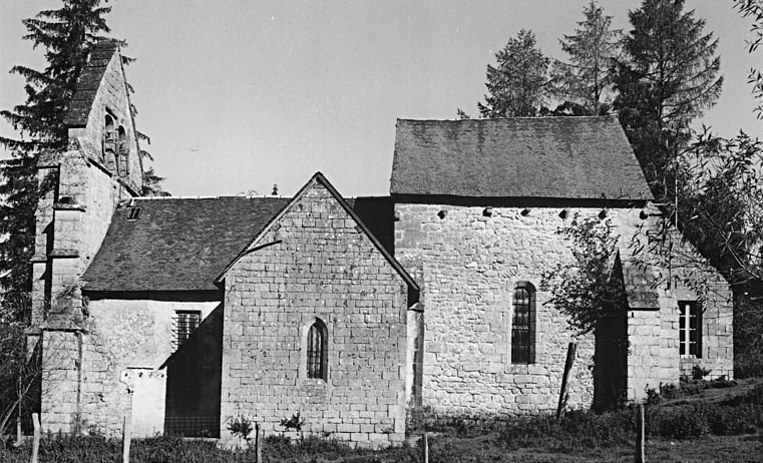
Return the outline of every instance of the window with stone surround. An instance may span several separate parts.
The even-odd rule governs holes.
[[[327,380],[327,341],[328,336],[325,324],[321,320],[317,319],[309,328],[307,336],[307,350],[306,363],[307,378],[316,379]]]
[[[116,164],[117,132],[115,124],[116,119],[110,111],[106,109],[106,114],[104,118],[104,122],[102,146],[102,152],[105,166],[109,171],[114,172],[117,168]]]
[[[199,326],[201,318],[201,311],[177,311],[176,314],[177,338],[177,347],[180,348],[183,344]]]
[[[511,334],[511,364],[529,364],[534,363],[534,341],[535,335],[534,331],[535,305],[535,288],[530,282],[520,282],[515,286],[513,297],[513,310]]]
[[[702,325],[700,305],[697,301],[679,301],[679,349],[681,357],[686,357],[701,358],[702,346]]]
[[[117,133],[117,142],[116,146],[117,156],[117,171],[119,176],[125,176],[129,174],[129,148],[126,131],[123,126],[119,126]]]

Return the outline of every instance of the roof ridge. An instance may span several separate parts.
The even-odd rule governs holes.
[[[509,121],[516,120],[537,121],[556,120],[565,120],[573,121],[597,119],[603,119],[601,120],[617,118],[615,114],[607,114],[605,115],[565,116],[526,116],[487,118],[465,119],[425,119],[403,118],[397,118],[397,121],[416,122],[450,122],[459,123],[488,122],[505,120]]]

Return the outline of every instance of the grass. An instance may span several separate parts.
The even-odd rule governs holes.
[[[734,384],[688,383],[653,394],[647,409],[647,461],[676,462],[732,461],[737,462],[759,461],[763,451],[763,380],[758,379]],[[635,434],[635,416],[632,408],[598,415],[583,411],[571,411],[560,424],[548,416],[528,417],[486,427],[474,427],[457,420],[431,434],[429,440],[430,462],[632,462]],[[422,442],[411,439],[408,445],[380,450],[354,449],[337,441],[312,437],[294,441],[277,436],[264,439],[263,462],[306,463],[417,463],[422,461]],[[132,463],[254,462],[254,452],[231,452],[217,449],[214,442],[187,441],[172,436],[133,441],[131,459]],[[64,437],[43,440],[41,447],[40,463],[121,462],[121,446],[119,441],[100,438]],[[0,448],[0,461],[4,463],[27,463],[30,451],[28,443],[19,448]]]

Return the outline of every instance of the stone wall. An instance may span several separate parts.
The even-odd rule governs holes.
[[[629,343],[627,396],[629,400],[644,400],[648,389],[659,389],[661,384],[677,383],[681,376],[692,378],[694,365],[711,372],[704,378],[711,379],[720,377],[733,378],[733,300],[729,284],[697,251],[676,232],[660,235],[662,241],[649,243],[644,234],[661,230],[661,217],[651,214],[647,222],[634,216],[619,216],[616,224],[624,237],[635,236],[644,249],[642,255],[630,256],[633,246],[630,238],[621,239],[621,251],[626,266],[641,266],[643,275],[642,286],[657,295],[652,307],[637,308],[632,306],[627,318]],[[679,301],[698,301],[702,309],[701,357],[681,356],[679,349]]]
[[[96,149],[94,154],[87,153],[91,159],[95,160],[105,167],[106,163],[102,156],[102,140],[106,116],[108,112],[116,119],[115,126],[125,128],[129,154],[127,164],[127,174],[120,177],[136,191],[140,190],[142,171],[141,163],[138,154],[138,144],[135,129],[130,111],[130,100],[126,88],[126,83],[120,54],[115,52],[105,71],[97,91],[88,119],[86,127],[74,128],[69,128],[69,138],[78,140]],[[114,170],[111,174],[116,175]]]
[[[362,446],[377,446],[403,442],[405,427],[405,414],[407,285],[358,225],[321,183],[313,180],[303,192],[247,254],[232,267],[225,277],[226,296],[223,347],[222,402],[223,438],[230,437],[226,423],[240,415],[260,422],[266,435],[285,431],[279,422],[298,413],[305,419],[303,432],[329,435]],[[306,339],[308,328],[319,318],[327,328],[328,369],[327,380],[306,378]]]
[[[165,395],[167,379],[166,363],[171,359],[177,347],[175,313],[179,310],[199,310],[204,320],[220,302],[179,302],[145,299],[94,299],[86,306],[90,316],[85,320],[85,331],[44,331],[43,358],[45,363],[42,396],[42,425],[45,432],[95,432],[110,436],[120,435],[124,416],[132,416],[134,436],[151,436],[163,432],[165,419]]]
[[[423,404],[434,417],[455,416],[479,419],[556,409],[568,342],[575,340],[579,342],[577,358],[571,375],[569,404],[573,407],[589,406],[593,396],[592,358],[594,353],[594,336],[577,337],[569,330],[564,315],[546,304],[549,294],[539,290],[542,273],[555,267],[558,263],[571,262],[572,256],[556,229],[568,223],[576,211],[588,217],[598,214],[600,209],[569,210],[566,220],[559,217],[560,208],[534,208],[525,216],[522,208],[500,207],[466,207],[446,205],[396,204],[395,210],[397,218],[395,244],[396,257],[407,267],[420,268],[415,274],[422,273],[422,301],[425,308],[425,330],[423,380]],[[513,295],[516,284],[522,281],[530,282],[537,288],[535,362],[529,365],[511,364],[511,332]],[[638,211],[623,210],[615,213],[637,215]]]
[[[561,208],[472,207],[448,205],[396,204],[395,256],[419,278],[422,284],[421,302],[426,308],[423,404],[432,415],[481,418],[549,410],[556,408],[567,343],[574,338],[563,315],[545,303],[550,294],[538,290],[536,306],[536,357],[534,365],[511,365],[510,342],[513,290],[518,281],[529,281],[538,289],[542,273],[571,260],[568,245],[556,231],[578,214],[585,218],[599,215],[601,208],[567,208],[565,218],[560,217]],[[643,286],[655,294],[653,307],[628,312],[627,392],[629,400],[642,400],[647,388],[658,388],[661,383],[676,382],[696,364],[711,370],[711,377],[733,374],[733,357],[731,296],[727,282],[693,249],[674,235],[673,257],[643,255],[639,258],[653,264],[637,276]],[[678,344],[678,301],[703,300],[703,355],[701,359],[680,359]],[[570,406],[589,407],[594,392],[591,368],[594,345],[592,337],[581,338],[570,391]],[[620,251],[627,265],[632,265],[633,235],[654,227],[655,217],[643,218],[640,209],[610,209],[605,212],[620,236]],[[705,295],[689,289],[706,285],[710,289]]]

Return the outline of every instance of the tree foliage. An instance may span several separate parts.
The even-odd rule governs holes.
[[[613,227],[609,219],[602,220],[597,217],[583,218],[576,214],[572,222],[558,232],[569,242],[573,257],[573,264],[560,263],[552,270],[544,273],[541,284],[541,290],[552,292],[548,303],[562,311],[567,317],[568,323],[581,334],[594,331],[599,324],[617,315],[617,310],[625,306],[625,290],[622,280],[617,271],[617,242],[619,238],[613,231]]]
[[[568,108],[573,115],[602,115],[607,113],[610,107],[613,93],[613,82],[610,70],[612,63],[620,54],[621,31],[611,29],[612,17],[604,14],[604,10],[595,0],[591,0],[583,12],[585,19],[579,22],[574,34],[565,36],[560,41],[561,48],[569,57],[569,62],[555,61],[552,68],[555,95],[566,101],[556,110],[563,113]],[[574,105],[578,105],[577,111]]]
[[[637,156],[654,195],[660,202],[670,202],[673,198],[675,179],[674,163],[691,138],[690,123],[714,105],[720,95],[723,79],[719,77],[720,59],[716,54],[718,43],[713,34],[704,32],[705,20],[695,18],[694,11],[684,11],[684,0],[644,0],[640,9],[630,12],[629,17],[633,28],[623,41],[623,57],[617,62],[614,72],[615,88],[619,93],[613,105],[619,112],[619,117]]]
[[[752,19],[751,32],[753,36],[748,42],[750,53],[754,53],[763,42],[763,0],[734,0],[735,5],[744,18]],[[753,87],[753,96],[759,101],[755,109],[759,119],[763,117],[763,70],[752,68],[748,74],[748,81]]]
[[[540,112],[546,101],[548,89],[548,70],[550,61],[537,46],[535,34],[531,30],[521,29],[516,38],[510,38],[504,48],[496,53],[497,66],[487,65],[487,86],[488,93],[485,97],[485,104],[478,103],[479,115],[484,118],[537,116]]]
[[[33,158],[25,157],[7,162],[0,173],[0,198],[5,198],[0,206],[0,260],[0,305],[0,317],[21,322],[29,321],[31,307],[32,271],[30,259],[34,251],[35,233],[36,224],[34,212],[37,206],[39,189],[37,184],[36,169]]]
[[[63,0],[63,6],[56,10],[43,10],[34,17],[22,21],[28,33],[22,38],[33,41],[33,47],[44,47],[48,66],[42,71],[19,65],[12,67],[11,72],[26,78],[26,102],[9,110],[0,110],[0,115],[10,122],[22,137],[15,139],[0,137],[0,144],[26,154],[48,149],[57,150],[65,149],[67,144],[67,130],[64,119],[68,104],[76,88],[77,79],[86,61],[88,48],[97,41],[105,37],[101,34],[110,32],[104,17],[110,11],[110,7],[100,6],[102,0]]]
[[[0,115],[9,121],[20,137],[16,138],[0,137],[0,143],[11,150],[17,161],[4,170],[4,181],[0,189],[5,201],[0,222],[0,234],[6,237],[0,244],[0,255],[4,260],[0,273],[0,285],[3,290],[3,306],[19,320],[28,318],[30,309],[31,271],[29,261],[34,251],[35,229],[35,212],[42,185],[38,185],[35,167],[37,158],[41,152],[64,150],[67,145],[67,130],[64,119],[68,104],[76,88],[77,79],[86,61],[89,47],[110,31],[103,17],[111,8],[100,6],[101,0],[65,0],[59,9],[41,11],[36,17],[22,20],[28,32],[23,38],[33,42],[33,47],[43,47],[48,64],[42,71],[19,65],[13,67],[10,71],[25,78],[26,101],[10,110],[0,110]]]

